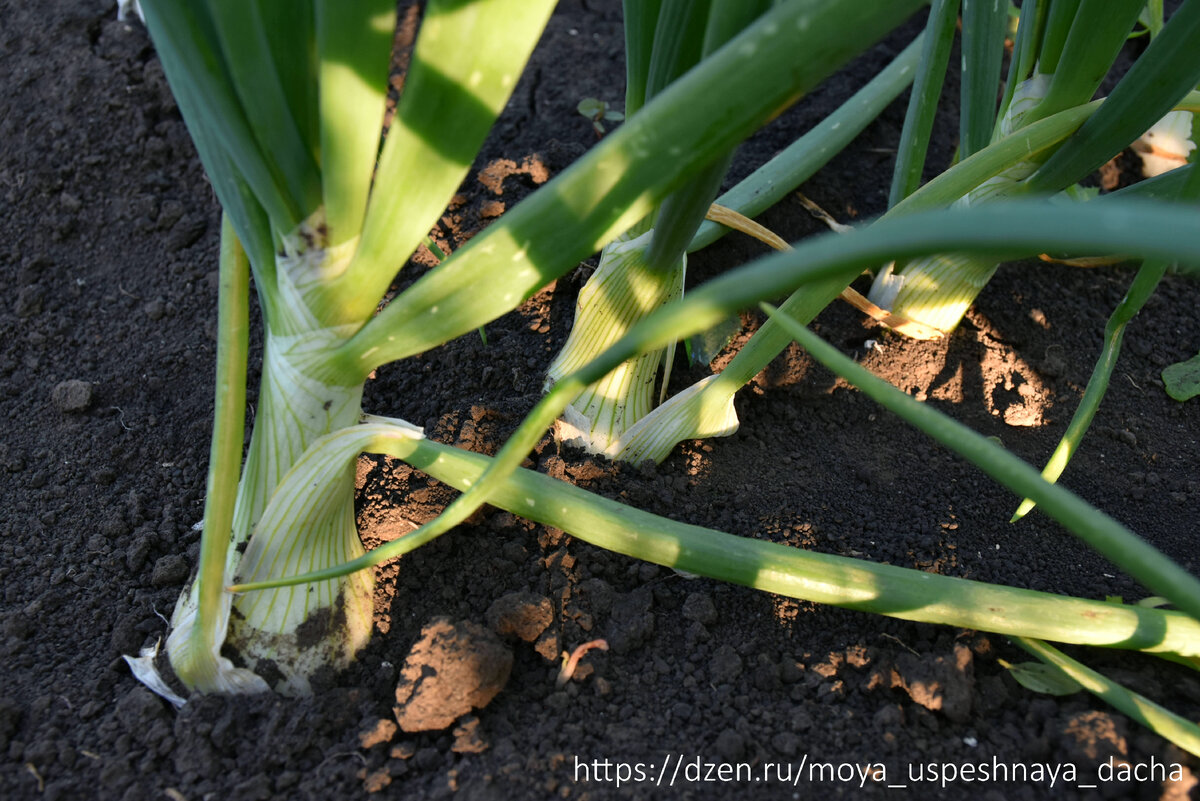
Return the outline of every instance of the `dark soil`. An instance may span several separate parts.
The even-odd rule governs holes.
[[[1041,697],[1019,687],[1000,664],[1026,658],[1004,638],[815,606],[636,563],[495,510],[379,572],[378,633],[353,669],[322,681],[311,699],[195,697],[178,713],[134,681],[121,657],[157,640],[197,556],[210,422],[218,210],[142,26],[117,22],[111,1],[0,2],[0,115],[0,413],[7,421],[0,443],[0,613],[4,678],[0,691],[0,797],[11,799],[314,799],[366,797],[560,798],[869,796],[939,798],[1195,798],[1199,763],[1086,694]],[[540,469],[671,517],[752,537],[964,577],[1087,597],[1143,598],[1146,591],[1039,514],[1009,526],[1016,498],[837,381],[794,347],[741,394],[736,436],[686,445],[656,470],[597,464],[547,443],[535,457]],[[836,305],[818,319],[820,333],[878,373],[1039,464],[1054,448],[1085,385],[1105,321],[1132,275],[1127,267],[1085,270],[1031,263],[1002,270],[961,328],[944,344],[904,342]],[[1164,365],[1194,355],[1200,338],[1200,287],[1171,277],[1132,326],[1109,395],[1064,482],[1196,572],[1200,485],[1195,473],[1200,405],[1169,400],[1158,376]],[[591,124],[573,110],[580,98],[622,99],[620,4],[610,0],[566,0],[440,232],[450,249],[595,143]],[[492,453],[538,397],[542,373],[568,330],[580,269],[477,335],[381,371],[367,387],[366,409],[415,421],[440,440]],[[443,732],[397,733],[393,709],[408,651],[436,617],[508,631],[512,675],[496,698]],[[901,100],[804,189],[845,222],[881,213],[905,105]],[[360,524],[369,543],[394,538],[439,511],[450,492],[397,462],[362,460]],[[917,28],[910,26],[804,100],[746,148],[734,172],[738,178],[829,111],[897,52]],[[830,763],[829,782],[807,771],[799,782],[695,782],[682,770],[672,790],[617,780],[619,763],[642,763],[652,778],[679,760],[704,763],[790,764]],[[1087,661],[1193,719],[1200,717],[1200,681],[1193,672],[1149,658],[1084,651]],[[937,782],[930,766],[994,762],[1059,770],[1013,782]],[[1089,791],[1098,764],[1114,755],[1133,764],[1179,763],[1180,781],[1106,782]],[[758,248],[730,238],[692,261],[693,279],[758,254]],[[819,232],[821,226],[790,199],[763,218],[789,240]],[[600,637],[611,649],[589,651],[564,689],[556,689],[560,653]],[[930,165],[944,167],[954,147],[949,132],[938,142]],[[678,369],[679,386],[704,373]]]

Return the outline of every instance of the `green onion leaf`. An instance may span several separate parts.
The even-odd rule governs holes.
[[[995,585],[840,556],[824,554],[681,523],[621,504],[533,471],[518,468],[497,487],[489,502],[513,513],[558,528],[599,547],[684,571],[796,598],[911,620],[1084,644],[1127,648],[1188,657],[1200,653],[1200,624],[1178,612],[1094,601]],[[398,457],[436,479],[467,493],[479,484],[496,463],[495,459],[411,435],[412,427],[402,421],[370,416],[363,425],[327,436],[317,447],[341,452],[346,460],[362,451]],[[408,552],[429,540],[419,528],[339,570],[359,569]],[[313,576],[294,576],[286,579],[234,586],[230,590],[249,594],[309,580]],[[340,575],[340,571],[324,571],[321,579]]]
[[[1185,2],[1118,84],[1097,113],[1083,125],[1075,136],[1049,158],[1028,182],[1028,192],[1055,191],[1075,182],[1101,165],[1143,133],[1200,83],[1200,48],[1195,45],[1200,39],[1200,2]]]
[[[461,183],[490,128],[507,101],[553,7],[553,0],[493,0],[488,3],[433,0],[427,6],[397,111],[383,145],[355,259],[345,273],[326,285],[315,307],[320,317],[330,323],[361,321],[370,317],[398,270],[432,228]],[[465,330],[472,330],[488,320],[479,320]]]
[[[916,73],[901,135],[889,198],[889,208],[894,206],[917,189],[920,185],[932,129],[953,43],[957,18],[958,0],[934,0],[923,38],[924,46]]]
[[[390,0],[314,0],[321,165],[327,241],[334,246],[356,239],[360,232],[380,146],[380,133],[384,118],[388,74],[396,16],[396,4]]]
[[[960,157],[965,158],[986,147],[990,140],[996,116],[996,109],[1005,39],[1008,23],[1007,0],[962,0],[962,20],[963,28],[960,106]]]

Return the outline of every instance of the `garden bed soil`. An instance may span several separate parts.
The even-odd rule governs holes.
[[[376,636],[349,671],[320,678],[312,698],[195,696],[178,712],[135,682],[122,658],[157,640],[197,557],[211,411],[219,212],[143,27],[116,21],[112,2],[5,3],[0,41],[4,99],[0,111],[0,472],[0,798],[25,799],[509,798],[734,798],[883,797],[1026,799],[1197,797],[1198,762],[1086,694],[1046,697],[1018,687],[1001,664],[1027,658],[1003,637],[894,620],[787,599],[635,562],[494,509],[379,572]],[[1038,513],[1010,526],[1016,498],[817,367],[794,346],[740,394],[735,436],[686,444],[658,468],[606,465],[546,441],[533,458],[540,470],[676,519],[804,548],[1044,591],[1137,600],[1147,592]],[[1075,408],[1101,343],[1103,324],[1133,275],[1127,266],[1085,270],[1034,262],[1002,269],[957,332],[942,344],[904,341],[837,304],[817,319],[819,333],[887,379],[1040,464],[1050,453]],[[1108,396],[1064,483],[1196,572],[1200,405],[1170,401],[1161,387],[1160,369],[1197,351],[1200,288],[1171,277],[1132,325]],[[618,2],[563,0],[508,108],[443,222],[438,237],[451,249],[592,146],[597,135],[574,107],[581,98],[622,99],[622,37]],[[476,335],[380,371],[367,385],[365,408],[421,424],[437,440],[492,453],[539,396],[543,372],[566,335],[586,264]],[[443,633],[496,624],[505,614],[533,627],[536,644],[510,638],[511,674],[495,699],[445,732],[392,732],[396,687],[410,649],[437,617]],[[880,214],[905,106],[902,98],[803,189],[845,223]],[[359,525],[370,544],[398,536],[439,512],[452,493],[399,462],[362,459]],[[888,61],[919,28],[911,23],[797,105],[745,148],[734,169],[738,178],[824,115]],[[1090,650],[1086,661],[1195,720],[1200,716],[1197,674],[1154,659]],[[1179,765],[1179,780],[1087,784],[1110,755],[1133,765]],[[1013,782],[930,780],[940,764],[1055,770]],[[691,261],[693,282],[763,251],[731,236]],[[791,241],[820,232],[823,226],[789,198],[762,219]],[[727,777],[704,766],[724,762],[807,770],[795,785]],[[587,654],[573,680],[557,689],[558,653],[599,637],[611,648]],[[619,766],[641,763],[651,776],[684,760],[673,789],[617,780]],[[931,165],[945,166],[955,145],[947,132],[936,142]],[[672,381],[680,388],[705,372],[680,367]],[[428,266],[420,258],[401,275],[402,286]],[[446,657],[427,641],[425,659]]]

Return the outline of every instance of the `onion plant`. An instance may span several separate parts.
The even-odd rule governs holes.
[[[602,250],[597,267],[578,295],[575,320],[569,338],[547,372],[546,388],[591,360],[652,311],[683,293],[688,245],[716,195],[734,153],[724,153],[663,200],[654,210]],[[626,70],[626,115],[632,115],[769,8],[768,0],[625,0]],[[641,355],[624,364],[584,391],[567,408],[557,427],[560,439],[613,458],[638,458],[643,426],[637,426],[665,395],[675,349],[673,342],[664,349]],[[727,415],[706,425],[693,436],[721,436],[736,427],[736,419]],[[661,393],[655,393],[659,369],[662,373]]]
[[[1154,177],[1182,166],[1196,146],[1195,127],[1198,121],[1194,114],[1184,111],[1170,111],[1134,143],[1134,149],[1142,159],[1144,177]],[[1160,34],[1164,25],[1164,10],[1161,0],[1151,0],[1146,5],[1138,19],[1152,40]]]
[[[1087,103],[1100,86],[1145,7],[1145,0],[1036,0],[1022,4],[1006,82],[1000,84],[1002,47],[1006,34],[1007,4],[963,0],[959,157],[966,160],[995,142],[1027,135],[1032,125]],[[996,174],[952,201],[960,205],[972,205],[1013,194],[1058,192],[1069,188],[1152,126],[1200,79],[1200,61],[1193,43],[1200,27],[1200,8],[1192,1],[1184,3],[1117,87],[1104,112],[1089,120],[1071,144],[1058,153],[1055,145],[1028,152]],[[882,307],[945,332],[954,328],[997,266],[993,260],[944,253],[924,260],[890,265],[877,274],[868,298]],[[945,60],[934,65],[913,95],[906,130],[891,194],[894,207],[917,187],[932,113],[945,69]],[[958,1],[937,2],[930,18],[931,34],[946,40],[954,33],[944,23],[955,15]]]
[[[1072,185],[1130,143],[1168,108],[1190,114],[1200,96],[1188,92],[1200,77],[1200,55],[1192,45],[1200,19],[1194,0],[1174,14],[1108,100],[1087,102],[1107,73],[1142,6],[1128,1],[1113,15],[1107,4],[1032,0],[1021,5],[1021,20],[999,114],[995,107],[1007,16],[1006,4],[963,2],[963,79],[960,162],[923,187],[920,180],[960,8],[958,0],[936,0],[931,7],[925,32],[887,71],[913,85],[892,182],[888,215],[902,215],[923,209],[985,202],[1011,195],[1052,194]],[[854,298],[846,282],[808,286],[785,301],[783,310],[808,322],[839,295],[896,332],[922,339],[939,338],[955,326],[997,265],[989,256],[935,255],[879,271],[867,298]],[[603,453],[627,461],[664,460],[679,441],[734,432],[737,422],[733,401],[736,393],[771,361],[792,339],[769,319],[719,374],[702,380],[643,417]],[[835,133],[848,119],[861,120],[870,100],[887,82],[884,73],[873,83],[831,117],[716,203],[752,215],[765,209],[763,185],[781,194],[814,173],[840,145]],[[704,223],[691,249],[707,244],[733,223]],[[1047,470],[1047,477],[1059,474],[1070,452],[1060,449]],[[1102,392],[1100,385],[1081,407],[1083,416]],[[1063,442],[1076,442],[1087,425],[1081,422]],[[1138,306],[1125,305],[1121,313],[1130,318]],[[1101,360],[1111,364],[1116,351],[1108,350]]]
[[[1130,254],[1200,273],[1200,241],[1188,234],[1196,209],[1172,198],[1194,198],[1199,180],[1194,169],[1145,190],[1167,200],[1114,198],[1085,204],[999,199],[980,207],[952,202],[1032,155],[1057,149],[1021,186],[1059,183],[1126,138],[1122,95],[1053,113],[978,151],[868,226],[811,240],[734,270],[643,316],[611,344],[558,379],[493,459],[432,442],[410,423],[361,414],[361,386],[373,369],[473,331],[660,210],[675,191],[723,159],[740,138],[914,10],[914,2],[799,0],[778,4],[646,103],[601,144],[375,313],[397,271],[437,220],[510,92],[552,5],[532,0],[430,0],[396,115],[382,136],[393,11],[387,1],[221,2],[148,0],[144,10],[172,87],[224,209],[215,421],[199,570],[175,610],[167,648],[170,666],[187,688],[206,692],[305,691],[312,670],[343,665],[371,632],[371,568],[444,534],[486,501],[637,558],[798,598],[916,620],[1010,634],[1118,705],[1131,701],[1108,683],[1039,647],[1036,640],[1140,650],[1200,665],[1200,581],[1126,528],[987,440],[882,383],[805,331],[803,324],[869,266],[954,252],[989,261],[1043,252]],[[1012,489],[1176,607],[1163,609],[1022,590],[822,554],[674,522],[519,468],[524,457],[579,394],[625,363],[708,329],[734,312],[786,296],[752,342],[747,370],[795,337],[818,359]],[[463,491],[438,518],[366,554],[353,527],[354,462],[361,452],[388,453]],[[242,464],[250,276],[264,315],[264,369],[250,448]],[[727,204],[754,213],[777,198],[774,180],[734,189]],[[1168,80],[1152,101],[1154,119],[1175,104],[1194,110],[1197,98]],[[777,174],[797,176],[822,160],[819,147],[786,155]],[[1188,748],[1190,731],[1157,710],[1141,718]],[[133,664],[167,694],[147,655]],[[684,249],[722,233],[703,223]],[[708,399],[720,376],[688,396]],[[823,128],[834,147],[838,123]],[[1153,45],[1169,40],[1173,18]]]
[[[1011,137],[986,147],[895,207],[907,209],[857,230],[818,237],[727,273],[647,314],[599,354],[559,378],[493,459],[433,442],[407,422],[361,414],[362,383],[377,366],[425,351],[501,315],[660,208],[672,193],[719,161],[750,131],[907,16],[919,2],[796,0],[777,4],[639,109],[585,156],[376,312],[397,270],[422,240],[463,178],[488,127],[503,106],[552,6],[548,0],[430,0],[396,114],[381,137],[394,11],[383,0],[225,3],[146,0],[147,23],[223,209],[216,410],[200,564],[173,617],[166,653],[176,676],[192,691],[304,691],[313,670],[345,663],[370,632],[370,567],[419,547],[463,521],[485,502],[563,529],[589,542],[653,562],[790,596],[914,620],[964,626],[1040,640],[1134,649],[1200,665],[1200,581],[1125,527],[982,437],[960,430],[927,407],[862,375],[861,369],[805,332],[801,323],[869,266],[951,252],[998,259],[1051,251],[1135,254],[1200,273],[1200,240],[1188,235],[1195,206],[1125,198],[1085,204],[1052,204],[1030,199],[989,203],[987,208],[941,208],[1026,157],[1036,142],[1074,159],[1086,161],[1111,144],[1070,147],[1114,100],[1079,106],[1029,125],[1018,146]],[[1028,591],[807,551],[679,523],[519,468],[524,457],[580,393],[628,361],[709,329],[731,314],[783,296],[761,359],[781,337],[796,337],[818,357],[1024,497],[1177,608],[1162,609]],[[436,519],[365,554],[353,526],[354,462],[361,452],[385,453],[463,491]],[[251,274],[264,317],[264,369],[250,446],[241,468]],[[748,210],[774,200],[765,184],[740,196]],[[819,156],[792,157],[783,173],[800,174]],[[148,682],[157,678],[150,655],[135,663]],[[1165,107],[1182,102],[1173,87],[1163,92]],[[701,225],[690,244],[721,232]],[[1179,185],[1192,197],[1194,170]]]
[[[1034,498],[1055,520],[1177,607],[1179,611],[1028,591],[806,551],[675,522],[594,495],[519,467],[521,461],[578,391],[631,357],[704,330],[738,308],[808,286],[846,280],[885,257],[913,258],[949,249],[1013,258],[1050,248],[1132,254],[1184,262],[1186,269],[1200,276],[1200,242],[1185,233],[1195,207],[1130,201],[1073,206],[1007,200],[989,208],[921,212],[901,220],[884,220],[846,235],[828,234],[724,275],[647,317],[593,362],[557,383],[493,459],[428,441],[403,425],[377,418],[321,439],[306,456],[329,473],[350,464],[361,450],[389,454],[464,492],[438,519],[355,560],[324,571],[233,586],[232,591],[250,593],[280,586],[325,580],[369,567],[413,550],[467,517],[485,501],[564,530],[585,541],[656,563],[797,598],[913,620],[962,626],[1033,639],[1141,650],[1200,667],[1200,581],[1121,524],[1066,490],[1043,479],[1035,468],[883,382],[807,332],[794,318],[773,312],[772,319],[824,363],[1019,494]],[[1155,726],[1158,732],[1187,748],[1189,740],[1173,728]],[[299,490],[308,485],[313,467],[289,476]]]
[[[363,381],[377,366],[428,350],[513,309],[535,292],[645,217],[685,182],[728,154],[739,140],[915,11],[919,0],[862,2],[849,11],[831,0],[793,0],[779,4],[651,101],[585,157],[375,313],[400,267],[425,237],[465,176],[493,120],[503,108],[554,4],[551,0],[429,0],[396,112],[384,132],[387,82],[395,20],[392,0],[255,0],[241,4],[211,0],[149,0],[141,5],[165,72],[226,216],[222,239],[219,359],[213,447],[199,569],[174,611],[166,649],[171,669],[187,688],[204,691],[306,690],[312,671],[348,661],[371,631],[371,577],[368,571],[236,597],[225,588],[236,581],[271,581],[327,569],[362,553],[352,517],[353,469],[344,463],[326,470],[311,454],[322,438],[359,427]],[[258,295],[265,337],[262,378],[248,454],[238,470],[243,420],[249,273]],[[153,676],[152,655],[135,662],[143,675]],[[223,654],[224,647],[237,653],[237,666]]]
[[[956,0],[932,2],[894,171],[888,216],[1031,193],[1046,195],[1076,182],[1128,144],[1167,108],[1191,115],[1200,98],[1192,89],[1200,75],[1200,53],[1192,45],[1200,19],[1196,2],[1186,3],[1156,35],[1153,43],[1105,101],[1068,103],[1091,96],[1132,24],[1107,18],[1094,38],[1087,15],[1105,15],[1108,11],[1086,3],[1056,7],[1042,0],[1024,3],[1001,117],[995,120],[997,46],[1003,41],[1002,4],[962,3],[964,67],[962,141],[968,143],[960,155],[981,148],[924,186],[919,184],[960,6]],[[955,325],[997,265],[992,257],[934,254],[896,271],[889,266],[878,274],[868,298],[858,307],[897,332],[920,339],[938,338]],[[720,373],[682,394],[647,418],[641,429],[654,434],[653,447],[633,452],[631,457],[663,460],[678,441],[703,435],[706,423],[732,416],[734,395],[791,341],[773,320],[768,320]],[[1147,266],[1110,324],[1094,379],[1067,434],[1046,468],[1045,476],[1055,481],[1076,448],[1107,385],[1125,323],[1132,318],[1158,281],[1150,279]],[[842,283],[808,286],[783,302],[782,310],[807,322],[848,287]],[[1124,193],[1174,198],[1183,174],[1135,186]],[[1034,66],[1051,62],[1033,57],[1042,50],[1087,66],[1082,72],[1064,66],[1057,78]],[[819,151],[827,131],[816,130],[797,143]],[[1052,85],[1059,87],[1040,103],[1035,95]],[[1052,34],[1044,32],[1052,13],[1059,28]],[[1012,81],[1033,72],[1020,89]],[[1026,500],[1014,520],[1033,507]],[[994,124],[990,145],[985,133]]]
[[[891,64],[827,118],[712,204],[729,162],[729,154],[710,165],[602,251],[597,268],[580,292],[570,336],[547,372],[546,389],[587,363],[660,305],[682,295],[687,253],[702,249],[731,228],[742,229],[751,224],[745,216],[760,213],[790,192],[836,155],[910,84],[922,54],[923,36],[918,36]],[[555,426],[559,438],[621,462],[663,461],[680,440],[731,435],[739,425],[732,397],[762,366],[745,375],[742,368],[762,346],[757,344],[720,377],[708,377],[667,400],[666,393],[676,342],[631,360],[580,393]],[[769,3],[626,0],[627,114],[631,113],[763,11]],[[867,300],[845,287],[842,296],[870,313]],[[661,369],[661,389],[656,392],[657,373]],[[888,321],[902,327],[904,322],[889,316]]]

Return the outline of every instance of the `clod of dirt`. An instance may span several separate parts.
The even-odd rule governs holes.
[[[59,411],[65,413],[77,413],[85,411],[90,405],[92,400],[92,385],[85,381],[73,379],[61,382],[54,387],[51,394],[52,402]]]
[[[1075,762],[1098,764],[1114,760],[1120,761],[1127,760],[1129,753],[1125,720],[1104,712],[1092,710],[1073,714],[1060,724],[1060,747]]]
[[[405,662],[396,691],[395,715],[401,729],[407,732],[435,731],[447,728],[458,718],[474,709],[484,708],[500,691],[509,679],[513,660],[512,652],[490,630],[469,621],[454,623],[447,618],[437,617],[427,623]]]
[[[740,760],[745,755],[745,740],[737,731],[727,728],[718,735],[715,745],[716,750],[719,756],[726,761],[733,762]]]
[[[534,646],[535,651],[547,661],[554,662],[558,660],[561,652],[561,639],[558,633],[553,631],[545,631],[538,639]]]
[[[18,292],[14,308],[15,315],[20,318],[31,317],[41,312],[45,295],[45,291],[38,285],[24,287]]]
[[[682,614],[685,618],[707,626],[717,622],[717,611],[710,595],[700,592],[693,592],[688,594],[682,606]]]
[[[480,731],[480,720],[474,716],[470,716],[463,719],[453,730],[454,742],[451,748],[453,752],[463,754],[472,754],[481,753],[489,748],[489,744]]]
[[[391,784],[392,778],[386,769],[379,769],[368,773],[365,767],[359,771],[359,776],[363,781],[363,788],[366,793],[378,793]]]
[[[161,298],[156,298],[143,305],[143,312],[149,320],[156,321],[162,319],[166,313],[166,302]]]
[[[187,579],[189,572],[188,562],[184,556],[177,554],[170,554],[160,558],[155,562],[150,582],[157,587],[171,586],[181,584]]]
[[[164,246],[167,252],[174,253],[189,247],[200,239],[207,227],[206,219],[197,215],[186,215],[175,224],[165,238]]]
[[[734,648],[730,645],[724,644],[717,648],[710,663],[710,674],[712,682],[717,685],[726,684],[734,680],[743,672],[743,661]]]
[[[396,735],[397,725],[394,721],[381,718],[369,727],[360,732],[359,737],[360,747],[367,750],[377,745],[389,742]]]
[[[955,644],[953,656],[926,657],[920,658],[904,654],[898,659],[892,685],[902,687],[915,702],[931,711],[940,711],[950,720],[961,723],[969,720],[975,681],[974,677],[972,652],[965,644]]]
[[[553,620],[553,607],[550,599],[532,592],[515,592],[504,595],[492,603],[486,614],[488,624],[492,630],[502,637],[514,636],[526,642],[533,642],[544,632]]]
[[[116,710],[116,716],[127,731],[138,731],[146,729],[155,721],[168,719],[162,700],[144,687],[136,686],[117,703]]]
[[[594,614],[606,615],[611,609],[615,593],[611,585],[601,578],[593,577],[582,582],[578,587],[578,595]]]
[[[0,697],[0,747],[7,749],[9,742],[19,725],[22,713],[21,707],[15,702],[7,698]]]
[[[650,611],[653,597],[648,588],[640,588],[629,593],[614,597],[612,603],[611,620],[607,640],[613,652],[617,654],[628,653],[639,647],[654,633],[654,614]]]

